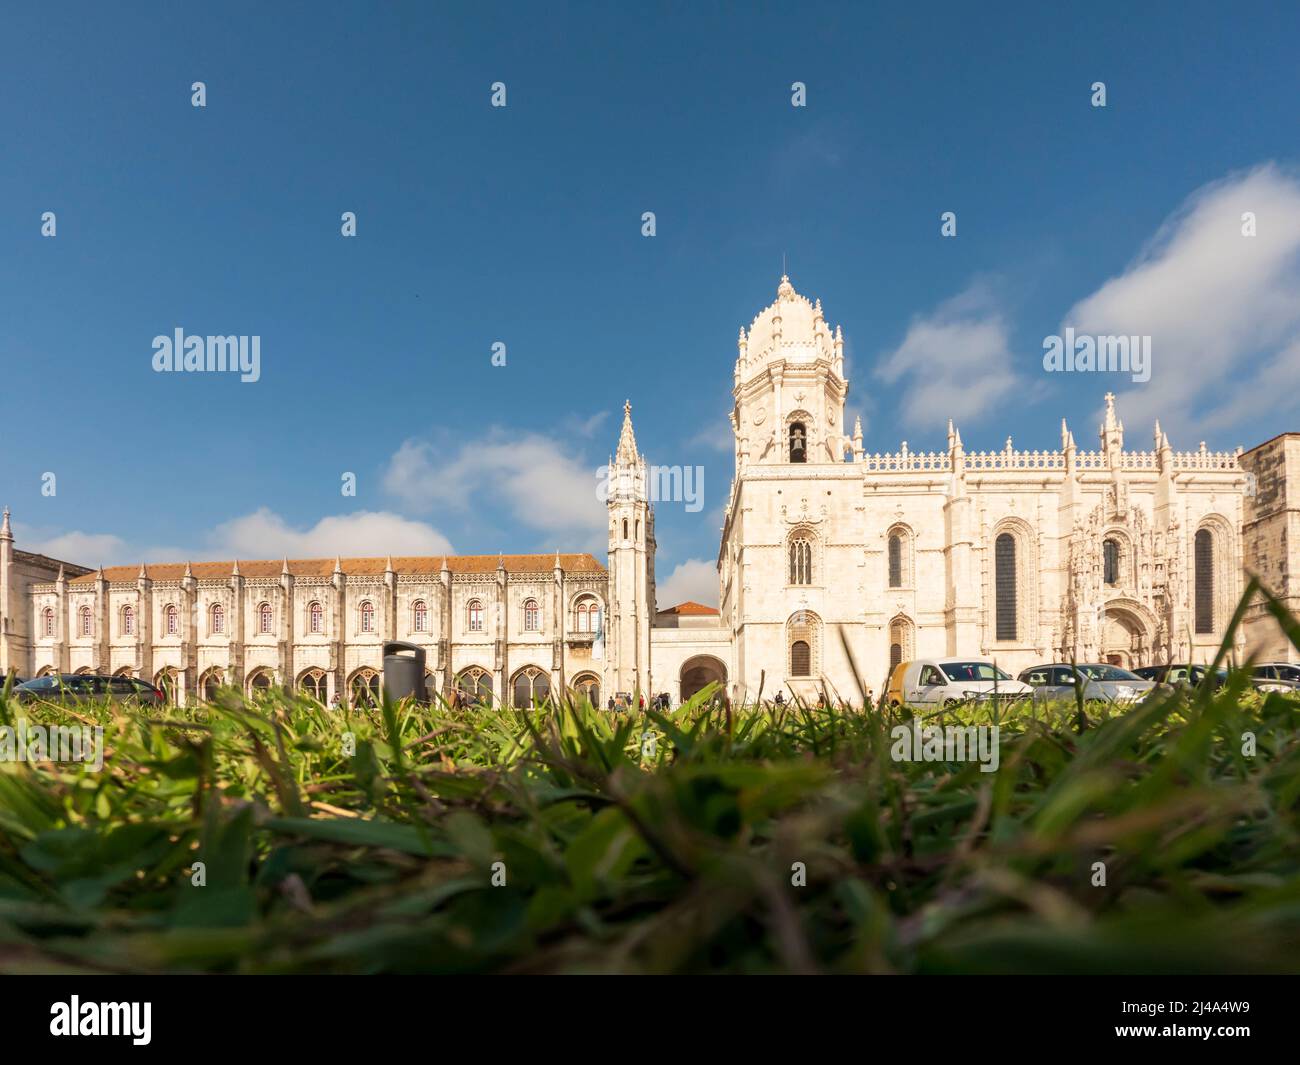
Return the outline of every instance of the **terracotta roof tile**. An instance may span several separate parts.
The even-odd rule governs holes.
[[[509,572],[551,572],[555,564],[555,554],[509,555],[445,556],[447,568],[453,573],[494,572],[501,564]],[[392,567],[396,574],[438,574],[441,570],[444,556],[401,556],[392,558]],[[389,563],[386,557],[342,558],[340,567],[346,576],[381,576]],[[589,553],[561,553],[559,557],[561,568],[567,573],[605,573],[605,567]],[[334,572],[335,559],[288,560],[289,571],[294,577],[329,576]],[[230,561],[191,562],[191,572],[196,579],[222,579],[231,576],[234,563]],[[277,577],[282,573],[283,560],[240,561],[239,568],[242,577]],[[178,580],[184,575],[187,563],[146,564],[145,571],[150,580],[161,581]],[[133,582],[139,577],[140,565],[103,567],[104,578],[110,582]],[[99,575],[97,571],[71,579],[70,584],[93,583]]]
[[[720,612],[717,608],[706,606],[693,601],[687,601],[676,606],[658,611],[659,614],[694,615],[700,616],[709,615],[717,616]]]

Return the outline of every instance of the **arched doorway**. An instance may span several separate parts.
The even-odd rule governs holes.
[[[720,660],[711,656],[697,656],[687,660],[682,666],[679,677],[680,685],[680,698],[683,703],[709,685],[715,683],[719,685],[718,697],[724,696],[728,674],[725,666]]]
[[[306,670],[299,676],[297,684],[298,690],[321,704],[325,704],[327,700],[328,684],[325,671],[317,666]]]
[[[1151,654],[1151,637],[1149,628],[1142,616],[1134,610],[1120,606],[1108,606],[1105,611],[1098,643],[1099,661],[1129,669],[1147,664]]]
[[[155,686],[163,692],[167,703],[172,704],[176,702],[178,683],[178,673],[175,667],[164,667],[157,672],[154,679]]]
[[[216,699],[218,692],[224,681],[224,672],[218,667],[212,667],[200,675],[198,688],[204,702],[212,702]]]
[[[248,678],[246,682],[248,694],[252,696],[269,692],[274,682],[272,672],[266,668],[257,668]]]

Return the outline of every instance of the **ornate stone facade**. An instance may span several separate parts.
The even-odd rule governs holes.
[[[0,666],[28,676],[44,670],[118,672],[173,682],[179,698],[201,695],[214,682],[305,687],[327,700],[374,685],[385,640],[409,640],[426,648],[430,688],[469,690],[511,700],[576,686],[598,696],[667,691],[676,700],[715,680],[736,700],[788,693],[858,700],[861,686],[878,692],[892,662],[917,656],[988,655],[1010,672],[1048,660],[1111,661],[1126,665],[1213,658],[1251,571],[1294,607],[1300,605],[1300,436],[1288,433],[1249,452],[1175,451],[1157,422],[1150,450],[1126,450],[1123,425],[1109,395],[1096,451],[1080,449],[1064,421],[1057,450],[968,451],[950,422],[945,451],[868,453],[859,424],[846,434],[843,334],[783,276],[775,300],[739,335],[731,416],[735,465],[718,558],[720,611],[691,605],[660,612],[656,604],[654,514],[628,403],[609,471],[607,569],[589,555],[327,560],[149,565],[95,571],[15,549],[7,515],[0,536]],[[1236,638],[1236,654],[1296,657],[1275,622],[1256,606]]]

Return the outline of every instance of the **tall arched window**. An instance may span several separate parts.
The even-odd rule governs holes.
[[[807,537],[798,537],[791,540],[790,545],[790,585],[808,585],[812,583],[812,543]]]
[[[42,612],[42,632],[45,637],[54,637],[54,613],[52,609],[47,607]]]
[[[1017,639],[1017,593],[1016,548],[1015,538],[1009,533],[1002,533],[995,540],[995,624],[996,640],[1008,641]]]
[[[807,461],[807,445],[806,428],[804,422],[792,422],[789,429],[789,461],[793,463],[803,463]]]
[[[413,605],[412,609],[413,617],[412,627],[414,632],[423,632],[427,631],[427,606],[424,600],[417,600]]]
[[[370,633],[374,631],[374,606],[370,601],[366,600],[361,603],[360,608],[360,630],[364,633]]]
[[[1210,530],[1202,528],[1194,536],[1194,570],[1195,592],[1194,609],[1196,633],[1212,633],[1214,629],[1214,572],[1213,539]]]
[[[323,606],[318,602],[313,601],[309,605],[308,609],[309,625],[309,632],[315,634],[319,634],[323,632]]]
[[[121,631],[123,635],[130,636],[135,634],[135,612],[133,607],[129,605],[124,605],[121,611]]]
[[[1115,585],[1119,583],[1119,574],[1120,554],[1118,542],[1111,537],[1103,542],[1103,580],[1106,585]]]
[[[259,607],[258,613],[259,617],[259,632],[262,634],[271,634],[273,625],[273,609],[268,602],[264,602]]]
[[[93,635],[93,628],[92,613],[89,607],[83,605],[79,611],[80,627],[79,625],[80,632],[83,637],[87,637]]]
[[[178,608],[174,605],[168,605],[165,610],[165,630],[168,635],[177,635],[179,630],[179,613]]]
[[[298,684],[299,690],[321,703],[326,702],[328,686],[325,672],[319,668],[313,668],[308,670],[300,676]]]
[[[468,627],[469,631],[476,632],[483,631],[483,608],[481,600],[476,599],[471,599],[467,606]]]
[[[627,519],[623,519],[622,528],[622,535],[624,540],[628,539],[629,533],[629,523]]]
[[[210,610],[210,630],[212,634],[220,634],[224,633],[224,607],[219,604],[213,604]]]
[[[888,587],[893,588],[899,588],[903,586],[902,571],[902,536],[896,532],[890,535],[888,541]]]
[[[525,601],[523,608],[524,622],[524,631],[535,632],[540,629],[540,607],[535,599],[530,598]]]

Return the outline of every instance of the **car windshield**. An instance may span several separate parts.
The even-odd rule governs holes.
[[[53,689],[56,685],[58,678],[53,676],[45,676],[36,678],[19,685],[19,689],[31,691],[48,690]]]
[[[1011,680],[1010,676],[991,663],[974,661],[968,662],[943,663],[941,669],[951,682],[978,681]]]
[[[1100,664],[1098,665],[1081,665],[1077,667],[1080,673],[1094,681],[1129,681],[1142,679],[1130,671],[1110,665]]]
[[[1193,678],[1199,682],[1209,671],[1207,666],[1193,665],[1190,671]],[[1222,668],[1213,671],[1219,679],[1226,678],[1227,672],[1226,668]]]

